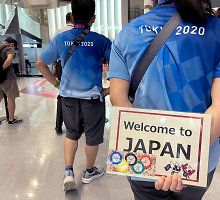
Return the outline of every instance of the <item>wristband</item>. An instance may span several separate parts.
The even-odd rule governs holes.
[[[54,86],[55,87],[57,88],[60,84],[60,81],[57,81],[56,85],[55,83]]]

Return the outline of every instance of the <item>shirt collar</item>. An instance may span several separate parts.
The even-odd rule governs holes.
[[[172,2],[177,2],[179,0],[161,0],[158,4],[157,6],[159,6],[164,3],[169,1]]]
[[[67,24],[67,26],[75,27],[74,26],[74,24]]]
[[[90,26],[88,24],[82,23],[75,23],[74,26],[74,28],[82,28],[90,30]]]

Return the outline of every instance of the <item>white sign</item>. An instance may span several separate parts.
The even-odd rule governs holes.
[[[184,184],[206,187],[207,183],[209,148],[210,138],[211,116],[206,114],[189,113],[166,111],[140,109],[113,107],[111,125],[107,171],[108,173],[152,179],[157,179],[164,175],[173,174],[177,173],[181,175]]]

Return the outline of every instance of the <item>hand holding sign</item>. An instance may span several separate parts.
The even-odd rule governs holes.
[[[161,190],[166,191],[170,190],[174,192],[180,192],[182,189],[187,187],[186,185],[182,184],[182,179],[181,175],[175,174],[173,175],[168,175],[167,177],[163,176],[155,183],[155,187],[157,190]]]

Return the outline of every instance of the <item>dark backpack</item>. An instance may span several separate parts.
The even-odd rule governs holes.
[[[3,83],[7,78],[7,69],[3,70],[3,68],[2,68],[5,61],[4,59],[3,61],[1,54],[3,49],[4,49],[8,46],[6,45],[2,45],[2,47],[0,49],[0,83]]]

